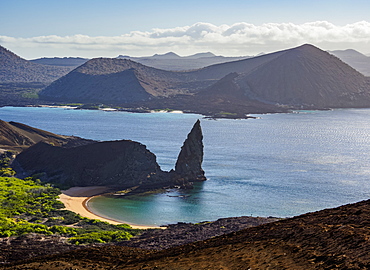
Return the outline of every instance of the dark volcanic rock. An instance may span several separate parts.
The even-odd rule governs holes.
[[[281,218],[267,217],[269,218],[241,216],[241,217],[222,218],[211,222],[207,221],[195,224],[191,223],[180,223],[167,225],[165,230],[161,229],[153,229],[145,231],[142,235],[136,236],[129,241],[124,241],[117,244],[117,245],[122,246],[133,247],[147,249],[161,250],[194,242],[201,241],[214,237],[238,231],[243,229],[281,220]]]
[[[180,175],[184,178],[189,181],[201,181],[206,180],[203,170],[201,166],[203,161],[203,145],[202,141],[203,137],[199,119],[197,120],[188,136],[183,145],[179,154],[175,167],[175,172]]]
[[[12,237],[0,238],[0,265],[20,260],[25,260],[37,257],[44,256],[51,254],[57,254],[77,249],[81,249],[81,247],[67,243],[66,239],[58,235],[47,236],[33,233],[29,234],[25,234],[17,237]]]
[[[43,172],[47,174],[47,179],[55,184],[71,186],[112,185],[120,186],[124,188],[139,185],[151,185],[162,179],[168,180],[167,175],[161,171],[154,154],[147,150],[145,146],[137,142],[125,140],[120,141],[98,142],[88,145],[70,148],[57,147],[43,142],[27,149],[17,156],[15,162],[18,162],[25,171],[27,175]]]
[[[203,151],[202,136],[199,119],[193,128],[184,144],[183,149],[184,153],[180,153],[177,171],[166,172],[161,170],[156,160],[156,156],[146,148],[146,146],[140,143],[128,140],[97,142],[75,147],[69,144],[66,147],[62,145],[56,146],[42,141],[30,147],[17,156],[13,164],[19,176],[23,177],[39,173],[45,173],[44,180],[58,185],[63,187],[76,186],[91,186],[95,185],[106,186],[113,186],[119,188],[127,188],[140,187],[140,190],[170,187],[175,186],[182,186],[186,187],[190,185],[192,181],[199,180],[205,180],[204,173],[201,167],[203,156]],[[189,164],[188,168],[185,164]]]

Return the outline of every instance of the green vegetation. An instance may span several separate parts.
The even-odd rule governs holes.
[[[0,155],[0,177],[11,177],[15,175],[15,171],[10,168],[10,163],[12,154],[13,153],[9,151]]]
[[[96,110],[97,110],[105,108],[110,108],[110,106],[102,104],[81,104],[80,106],[79,104],[77,109]]]
[[[38,93],[48,84],[40,83],[0,83],[0,105],[16,104],[20,102],[30,102],[29,99],[38,99]]]
[[[60,190],[48,184],[43,184],[40,180],[29,177],[24,179],[20,179],[13,177],[2,177],[0,179],[0,237],[5,237],[16,236],[29,233],[37,233],[47,235],[59,234],[69,238],[69,241],[74,244],[103,243],[127,240],[141,232],[141,230],[133,229],[128,225],[112,225],[106,222],[84,218],[79,215],[67,210],[63,210],[64,206],[58,199]],[[0,160],[0,166],[4,173],[7,169],[11,175],[13,171],[8,166],[10,161],[3,154]],[[73,224],[73,228],[65,226]]]
[[[154,112],[162,112],[160,111],[171,112],[175,110],[172,109],[167,108],[163,109],[154,109]]]
[[[48,185],[44,186],[31,179],[24,179],[24,180],[13,177],[2,177],[0,183],[0,201],[1,203],[0,216],[8,217],[19,216],[29,216],[46,217],[50,211],[60,208],[64,206],[61,202],[56,199],[59,194],[59,190]]]
[[[238,113],[234,113],[221,111],[219,114],[219,115],[228,116],[236,116],[237,114]]]
[[[21,95],[23,98],[32,99],[38,99],[39,97],[37,92],[29,91],[31,92],[26,92]]]
[[[64,104],[59,104],[62,106],[71,106],[72,107],[77,106],[81,106],[84,104],[80,103],[66,103]]]

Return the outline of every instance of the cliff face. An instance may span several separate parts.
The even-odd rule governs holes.
[[[175,167],[175,172],[186,180],[189,181],[202,181],[206,180],[203,170],[201,166],[203,161],[203,143],[202,141],[203,137],[199,119],[197,120],[188,136],[183,145],[179,154]]]
[[[56,146],[43,142],[30,147],[17,156],[13,165],[19,175],[23,177],[32,175],[38,173],[44,173],[43,180],[50,182],[63,187],[80,186],[91,186],[95,185],[108,186],[112,186],[124,189],[125,188],[140,187],[146,189],[150,189],[177,186],[190,187],[192,181],[205,180],[204,173],[201,167],[203,156],[202,134],[199,119],[189,134],[180,153],[176,166],[176,170],[170,172],[162,171],[156,160],[156,156],[146,148],[146,146],[137,142],[128,140],[96,142],[85,145],[67,148],[62,146]]]
[[[97,142],[92,144],[78,147],[68,148],[58,147],[42,142],[23,151],[15,160],[25,171],[27,175],[31,175],[35,173],[46,173],[46,179],[53,183],[64,186],[116,185],[126,187],[145,184],[149,185],[161,179],[159,175],[164,178],[168,178],[156,162],[156,158],[154,154],[147,150],[145,146],[137,142],[123,140],[121,141]]]

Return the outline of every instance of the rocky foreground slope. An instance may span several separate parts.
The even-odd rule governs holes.
[[[27,148],[40,142],[44,142],[58,146],[69,147],[91,143],[92,141],[73,136],[67,136],[59,135],[46,131],[29,126],[21,123],[13,122],[7,122],[0,119],[0,151],[9,150],[13,151],[18,153]]]
[[[71,251],[64,254],[37,258],[32,261],[15,263],[8,266],[4,265],[4,269],[142,269],[160,269],[164,270],[181,269],[290,269],[298,270],[321,269],[370,269],[370,200],[357,203],[307,214],[292,218],[245,229],[206,240],[158,251],[109,245]],[[163,237],[157,239],[167,240],[164,232]]]

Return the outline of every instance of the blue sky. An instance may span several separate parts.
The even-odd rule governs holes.
[[[299,1],[287,0],[279,1],[265,0],[194,1],[142,0],[130,1],[108,0],[103,1],[91,0],[47,0],[0,0],[0,44],[27,59],[45,56],[72,56],[95,57],[101,56],[114,57],[120,54],[139,56],[173,51],[181,55],[186,55],[202,51],[211,51],[217,54],[230,55],[252,55],[261,52],[268,52],[296,46],[302,43],[312,43],[326,50],[353,48],[365,53],[370,53],[370,36],[370,1],[360,0]]]

